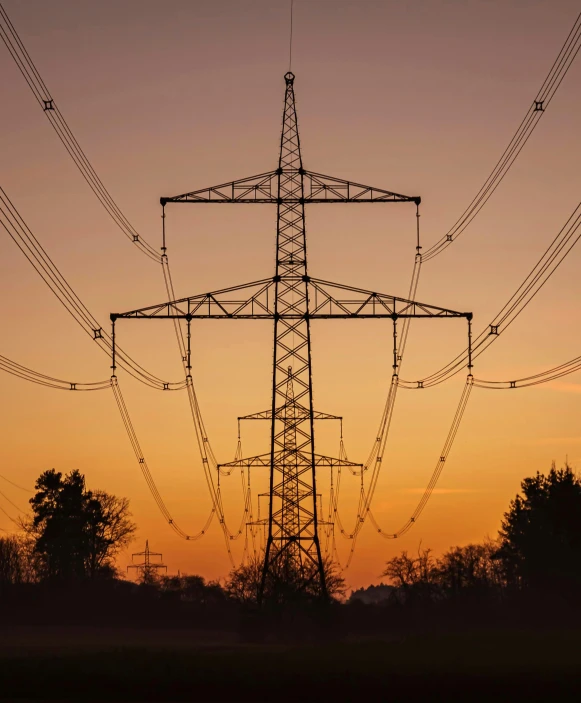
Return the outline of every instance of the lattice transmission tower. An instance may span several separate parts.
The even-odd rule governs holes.
[[[163,570],[167,571],[167,567],[163,562],[163,557],[161,553],[152,552],[146,539],[145,550],[141,552],[132,554],[132,562],[135,557],[143,557],[142,561],[138,563],[132,563],[127,567],[127,571],[135,569],[138,575],[143,583],[150,583],[155,580],[158,571]],[[159,557],[159,561],[154,560],[152,561],[151,557]]]
[[[327,596],[324,565],[319,538],[320,519],[317,508],[317,471],[343,465],[361,466],[342,459],[316,454],[314,422],[337,417],[314,410],[311,356],[311,321],[319,319],[391,319],[395,330],[398,319],[410,318],[467,318],[470,323],[472,315],[310,277],[308,269],[305,223],[305,205],[315,203],[412,203],[419,207],[420,199],[310,171],[303,167],[294,93],[294,73],[288,72],[284,77],[286,86],[278,167],[272,171],[172,197],[162,197],[164,232],[162,250],[165,254],[165,207],[169,204],[271,204],[277,206],[275,275],[258,281],[126,312],[111,314],[114,339],[116,320],[160,318],[186,320],[188,345],[184,362],[190,373],[190,324],[193,319],[268,319],[273,321],[274,343],[271,408],[246,418],[269,420],[271,425],[269,451],[256,457],[240,458],[222,467],[262,467],[270,470],[269,509],[261,591],[263,595],[270,573],[302,575],[305,589],[315,581],[321,595]],[[400,362],[394,349],[394,373]]]

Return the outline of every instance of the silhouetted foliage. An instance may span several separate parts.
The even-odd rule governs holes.
[[[437,565],[431,554],[431,550],[419,548],[417,557],[410,556],[406,550],[399,555],[387,561],[385,571],[380,575],[389,577],[394,587],[393,596],[400,601],[408,601],[412,599],[422,599],[435,597],[437,593]]]
[[[334,602],[329,608],[320,608],[321,595],[316,564],[291,558],[275,562],[265,583],[264,608],[256,608],[262,577],[263,554],[258,554],[231,571],[225,583],[207,582],[199,575],[156,576],[145,583],[123,581],[115,574],[115,554],[134,534],[127,501],[100,491],[89,492],[79,471],[65,476],[54,471],[45,472],[37,482],[27,534],[0,538],[0,622],[39,624],[77,624],[81,616],[85,623],[112,626],[143,624],[156,628],[193,628],[248,641],[292,641],[335,634],[366,635],[403,634],[431,630],[499,626],[538,627],[581,622],[581,482],[568,467],[558,471],[553,467],[546,477],[540,474],[522,481],[522,494],[512,501],[502,523],[499,540],[453,547],[439,557],[421,546],[416,553],[404,551],[387,561],[383,574],[389,582],[355,591],[345,600],[346,583],[336,563],[325,560],[326,585]]]
[[[271,566],[265,584],[263,597],[265,602],[272,604],[285,604],[314,602],[321,599],[320,581],[317,566],[314,562],[306,561],[301,565],[293,559],[275,561]],[[226,591],[230,597],[241,603],[254,604],[258,602],[262,576],[263,554],[252,557],[231,571],[226,582]],[[327,592],[331,599],[338,600],[344,598],[346,591],[345,581],[336,563],[327,557],[323,562]]]
[[[258,602],[262,573],[262,558],[256,556],[252,556],[231,571],[226,581],[226,591],[229,597],[243,604],[254,604]]]
[[[488,540],[483,543],[451,548],[438,559],[434,559],[429,549],[419,549],[416,557],[410,556],[406,550],[389,560],[382,575],[389,578],[393,587],[390,595],[390,599],[402,603],[409,603],[413,601],[434,601],[499,596],[505,584],[502,566],[498,557],[498,544]]]
[[[581,481],[568,466],[557,470],[554,463],[547,476],[539,473],[534,477],[524,479],[521,485],[522,495],[518,495],[510,504],[509,510],[505,513],[500,532],[500,547],[497,553],[504,567],[506,576],[510,583],[518,587],[546,591],[559,591],[564,594],[578,593],[581,586]]]
[[[500,592],[504,585],[503,570],[498,558],[498,544],[488,540],[481,544],[471,544],[450,549],[437,560],[436,569],[436,580],[441,590],[450,597],[472,597]]]
[[[0,594],[8,587],[28,583],[33,583],[36,579],[36,571],[31,546],[31,542],[21,535],[9,535],[5,537],[0,537]]]
[[[131,513],[129,509],[129,500],[124,497],[118,497],[101,490],[95,490],[90,493],[94,502],[90,515],[91,519],[88,524],[89,536],[89,576],[107,575],[115,572],[115,559],[119,552],[132,541],[136,530],[136,526],[131,519]]]
[[[151,586],[159,586],[160,580],[162,577],[158,572],[154,565],[144,565],[139,571],[137,578],[137,582],[142,585]]]
[[[114,560],[120,549],[130,542],[135,531],[135,526],[132,522],[127,499],[113,496],[102,491],[91,492],[86,489],[84,476],[76,469],[65,476],[53,469],[42,473],[35,485],[36,493],[30,501],[33,513],[32,520],[24,525],[34,542],[34,552],[38,558],[38,570],[41,578],[54,581],[72,582],[115,574]]]
[[[419,549],[417,556],[412,556],[405,551],[389,560],[382,575],[388,577],[393,587],[389,601],[398,605],[431,607],[432,611],[455,608],[457,613],[479,610],[487,614],[504,602],[515,612],[524,611],[543,597],[544,609],[535,611],[537,619],[554,611],[558,616],[560,608],[578,607],[581,593],[581,481],[568,466],[558,471],[554,465],[547,475],[539,474],[522,480],[522,492],[511,503],[503,518],[498,540],[452,548],[435,560],[428,549]]]
[[[222,603],[226,597],[226,593],[220,584],[214,581],[208,583],[201,575],[185,575],[169,576],[164,575],[157,578],[157,585],[162,595],[176,599],[182,602],[203,604],[208,605],[214,605]]]
[[[393,597],[394,586],[382,583],[375,585],[371,585],[367,587],[362,587],[351,592],[348,601],[350,603],[359,602],[371,605],[389,602]]]

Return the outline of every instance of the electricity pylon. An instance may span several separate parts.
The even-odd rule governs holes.
[[[142,552],[132,554],[132,559],[137,556],[143,557],[143,561],[139,563],[132,563],[127,568],[127,572],[131,569],[136,569],[143,583],[151,583],[157,573],[157,571],[163,569],[167,572],[167,566],[163,562],[163,558],[161,553],[150,552],[148,540],[146,540],[145,550]],[[159,557],[161,561],[151,561],[151,556],[155,557]]]
[[[274,204],[277,208],[276,262],[274,276],[250,283],[110,316],[113,324],[120,318],[139,319],[163,318],[186,320],[189,338],[192,319],[273,319],[274,333],[274,358],[270,409],[253,415],[271,421],[270,450],[265,454],[224,464],[229,467],[265,467],[270,471],[268,528],[261,589],[263,595],[269,573],[289,566],[304,577],[304,588],[312,587],[315,578],[320,593],[326,597],[324,565],[319,541],[316,484],[317,470],[342,465],[360,466],[345,460],[322,456],[315,452],[314,421],[326,414],[314,412],[311,355],[311,321],[318,319],[340,319],[389,318],[395,326],[399,318],[471,318],[471,314],[454,311],[314,278],[308,273],[305,222],[305,205],[311,203],[414,203],[418,206],[421,199],[312,172],[303,167],[294,95],[294,74],[289,72],[284,76],[286,85],[278,168],[273,171],[172,197],[161,198],[165,223],[165,208],[168,203],[195,204]],[[190,352],[188,348],[186,362],[190,369]]]

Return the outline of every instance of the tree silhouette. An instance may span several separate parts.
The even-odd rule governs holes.
[[[0,537],[0,594],[9,587],[32,582],[36,579],[35,567],[30,542],[24,535],[9,535],[5,537]]]
[[[436,579],[442,590],[448,595],[453,597],[464,596],[475,596],[484,595],[492,591],[499,591],[503,585],[502,567],[497,556],[499,545],[490,539],[480,544],[471,544],[452,548],[446,552],[437,560],[436,571]]]
[[[203,577],[198,575],[179,574],[174,576],[163,575],[158,578],[157,585],[163,595],[185,603],[212,604],[219,604],[225,601],[226,596],[225,592],[219,583],[215,581],[207,582]]]
[[[64,476],[53,469],[42,473],[35,485],[36,493],[30,501],[33,512],[32,520],[25,526],[34,540],[34,551],[38,557],[40,574],[43,579],[65,582],[72,582],[114,573],[114,557],[122,547],[129,543],[136,528],[131,520],[127,500],[110,495],[102,491],[93,492],[86,490],[84,477],[77,469]]]
[[[433,598],[438,592],[437,575],[437,565],[429,549],[423,549],[419,547],[417,557],[410,556],[406,550],[402,551],[400,555],[394,557],[387,562],[385,569],[381,575],[389,578],[395,588],[394,593],[396,599],[405,602],[416,599]]]
[[[263,597],[265,603],[283,605],[315,602],[321,599],[320,582],[318,575],[318,566],[313,562],[306,562],[301,569],[291,560],[280,560],[272,564],[265,585]],[[230,597],[239,602],[250,604],[258,602],[264,559],[262,554],[252,557],[230,572],[226,585],[226,590]],[[346,590],[345,582],[336,563],[327,558],[323,560],[323,565],[328,596],[336,600],[344,598]]]
[[[419,548],[417,556],[411,556],[405,550],[388,561],[382,575],[388,577],[393,587],[388,598],[401,603],[432,602],[457,598],[475,598],[499,595],[505,585],[503,571],[498,555],[499,544],[487,539],[483,544],[471,544],[451,548],[436,560],[432,555],[430,549]]]
[[[535,477],[527,478],[521,483],[522,495],[518,495],[510,504],[509,510],[505,513],[500,532],[500,548],[497,554],[502,561],[507,577],[511,583],[519,587],[545,591],[558,591],[565,595],[581,588],[581,481],[567,465],[562,469],[557,470],[554,463],[547,476],[539,473]]]
[[[94,577],[114,568],[114,559],[122,548],[126,546],[132,539],[136,528],[131,519],[128,498],[114,496],[101,490],[92,491],[93,507],[90,513],[91,519],[88,523],[89,555],[87,566],[89,576]]]

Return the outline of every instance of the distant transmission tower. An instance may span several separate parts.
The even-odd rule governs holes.
[[[273,319],[274,333],[274,355],[271,408],[247,418],[270,420],[270,449],[267,453],[221,465],[225,467],[269,468],[270,473],[268,531],[264,558],[261,593],[265,593],[269,576],[277,572],[298,574],[305,589],[315,586],[324,598],[327,594],[323,560],[320,547],[316,481],[318,470],[341,466],[361,466],[345,460],[320,455],[315,452],[314,421],[336,417],[314,411],[311,357],[311,321],[318,319],[359,319],[372,318],[392,320],[395,338],[397,321],[402,318],[467,318],[470,325],[471,315],[314,278],[308,274],[305,223],[305,205],[309,203],[414,203],[419,206],[420,198],[407,196],[306,170],[303,166],[295,105],[294,73],[284,75],[286,87],[278,168],[273,171],[172,197],[161,198],[165,224],[165,207],[168,203],[255,204],[272,204],[277,206],[276,262],[274,277],[111,316],[115,340],[115,321],[121,318],[158,318],[186,320],[189,341],[192,319]],[[399,362],[394,346],[394,370],[396,374]],[[188,347],[186,362],[190,370],[190,351]],[[163,251],[166,245],[164,228]]]
[[[159,570],[164,569],[167,573],[167,566],[163,562],[163,558],[161,553],[150,552],[148,540],[146,540],[145,550],[142,552],[132,554],[132,561],[134,557],[143,557],[143,561],[139,563],[129,565],[126,570],[135,569],[140,577],[143,583],[151,583],[155,578]],[[151,561],[151,557],[160,557],[160,562]]]

